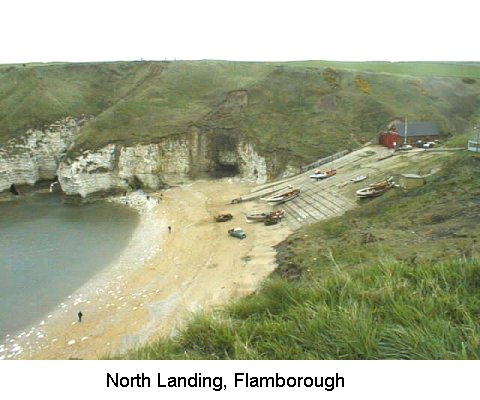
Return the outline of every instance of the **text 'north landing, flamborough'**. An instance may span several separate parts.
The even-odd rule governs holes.
[[[107,373],[107,387],[119,387],[123,388],[130,387],[149,388],[153,386],[160,388],[209,388],[215,391],[226,390],[227,387],[222,376],[203,376],[202,373],[197,372],[190,376],[163,376],[158,372],[155,380],[143,373],[132,376],[121,376],[117,373],[113,374]],[[340,387],[345,388],[345,379],[337,373],[333,376],[283,376],[278,373],[268,376],[252,376],[251,374],[243,372],[240,373],[236,372],[233,377],[234,387],[237,388],[318,388],[330,391]]]

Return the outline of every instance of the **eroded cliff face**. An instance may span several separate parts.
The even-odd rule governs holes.
[[[151,138],[152,143],[140,143],[132,145],[112,143],[95,150],[86,150],[80,154],[66,158],[67,151],[71,148],[73,154],[76,136],[83,124],[94,117],[66,118],[53,124],[42,130],[29,130],[22,139],[12,140],[0,147],[0,192],[9,189],[11,185],[34,184],[41,180],[52,180],[57,177],[61,188],[67,196],[85,198],[100,195],[122,193],[138,188],[157,190],[163,187],[181,184],[197,178],[235,176],[252,183],[261,184],[272,178],[297,172],[294,168],[282,164],[286,161],[275,153],[263,155],[257,152],[254,145],[246,140],[241,128],[242,114],[249,102],[248,90],[235,90],[227,93],[222,102],[208,114],[186,129],[186,133],[174,136]]]
[[[84,199],[96,195],[122,193],[138,188],[149,190],[157,190],[164,187],[181,184],[200,177],[211,176],[236,176],[248,182],[260,184],[265,183],[275,169],[276,176],[279,171],[274,154],[267,158],[256,152],[253,145],[242,140],[239,132],[217,129],[207,130],[193,126],[187,134],[157,139],[156,143],[131,145],[111,144],[97,150],[87,150],[73,158],[66,159],[67,150],[74,144],[75,136],[83,124],[91,118],[84,117],[78,118],[69,117],[55,123],[42,130],[29,130],[23,139],[11,140],[0,148],[0,191],[8,190],[11,184],[19,185],[24,184],[32,185],[41,180],[52,180],[57,177],[63,192],[68,196],[79,197]],[[281,173],[293,174],[296,170],[289,167],[281,168]]]
[[[42,130],[36,129],[28,130],[22,138],[18,139],[11,139],[7,143],[0,145],[0,192],[10,188],[11,184],[20,185],[25,184],[32,185],[41,180],[52,180],[56,177],[59,164],[62,159],[73,142],[75,135],[84,123],[91,118],[83,116],[79,118],[68,117],[52,124]]]
[[[130,146],[111,144],[96,151],[87,151],[73,160],[66,160],[60,164],[58,171],[58,179],[62,189],[66,195],[86,197],[95,193],[113,193],[124,192],[139,187],[155,190],[167,185],[176,184],[186,181],[191,168],[189,160],[189,153],[188,142],[181,138],[168,138],[159,143],[153,144],[141,144]]]
[[[254,183],[264,183],[267,179],[267,164],[265,158],[256,153],[252,145],[241,142],[228,149],[219,149],[214,147],[208,135],[202,137],[196,130],[186,136],[166,138],[155,144],[141,144],[130,146],[111,144],[97,151],[87,151],[73,160],[66,160],[60,163],[57,173],[60,184],[65,194],[71,196],[79,196],[83,198],[96,193],[113,193],[124,192],[139,187],[152,190],[156,190],[166,186],[181,184],[204,174],[212,174],[220,170],[226,170],[244,179]]]

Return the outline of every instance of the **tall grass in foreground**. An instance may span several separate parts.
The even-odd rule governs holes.
[[[128,358],[157,359],[390,359],[480,359],[480,260],[474,259],[435,265],[412,266],[399,262],[379,262],[375,265],[358,269],[343,270],[337,266],[327,272],[322,267],[322,276],[303,278],[298,281],[291,281],[278,277],[269,280],[260,292],[230,305],[223,313],[197,316],[176,338],[148,346],[127,355]]]

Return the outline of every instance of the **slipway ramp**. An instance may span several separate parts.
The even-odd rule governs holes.
[[[241,196],[242,201],[260,201],[259,199],[290,186],[301,189],[300,196],[286,203],[274,206],[274,209],[279,208],[283,209],[288,213],[284,221],[290,225],[293,230],[305,225],[341,215],[347,211],[356,207],[360,204],[355,194],[356,190],[366,186],[371,183],[392,175],[394,170],[403,167],[408,168],[410,157],[439,157],[440,153],[426,152],[422,150],[398,153],[394,153],[391,149],[378,145],[368,145],[318,166],[318,169],[325,170],[336,168],[338,173],[332,177],[321,180],[315,180],[308,177],[312,174],[311,168],[297,175],[256,187],[252,192]],[[360,175],[367,175],[368,179],[360,183],[352,183],[352,179]]]

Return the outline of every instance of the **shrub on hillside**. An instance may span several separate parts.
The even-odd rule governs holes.
[[[367,94],[370,94],[371,90],[370,91],[370,87],[367,81],[361,78],[357,77],[355,80],[355,82],[358,88],[363,92]]]
[[[324,70],[323,75],[324,79],[333,87],[335,88],[339,87],[339,73],[338,71],[334,69],[329,67]]]
[[[476,83],[476,80],[472,78],[464,77],[466,78],[462,78],[462,82],[468,84],[472,84]]]

